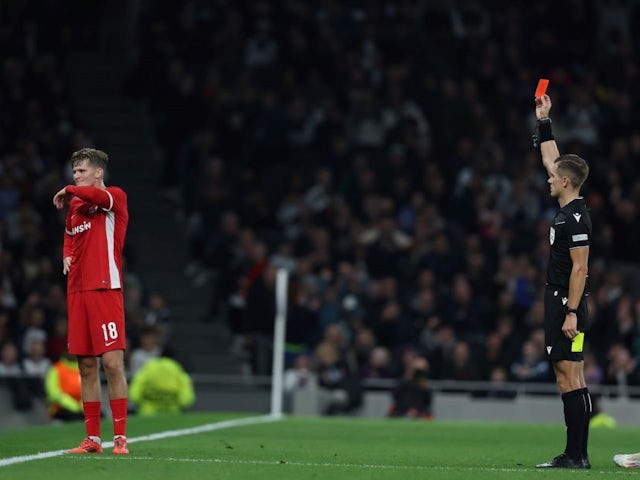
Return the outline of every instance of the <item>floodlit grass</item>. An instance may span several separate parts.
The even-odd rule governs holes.
[[[485,480],[542,478],[569,479],[592,477],[609,478],[640,478],[640,471],[618,468],[611,462],[612,454],[640,450],[640,428],[592,429],[590,455],[593,469],[589,471],[535,471],[534,464],[551,459],[564,448],[564,425],[441,422],[437,421],[376,420],[348,418],[287,418],[272,422],[235,426],[221,423],[247,415],[221,414],[187,414],[149,418],[131,417],[129,421],[130,457],[113,456],[108,447],[102,455],[60,455],[55,452],[77,445],[83,437],[84,427],[82,423],[59,426],[32,427],[0,432],[0,479],[93,480],[162,479],[277,479],[347,479],[351,480],[464,479]],[[51,456],[8,465],[11,458],[37,454],[48,451]],[[149,435],[178,430],[179,436],[144,438]],[[102,429],[105,441],[111,438],[111,422],[105,422]],[[191,434],[183,430],[204,425],[209,431]]]

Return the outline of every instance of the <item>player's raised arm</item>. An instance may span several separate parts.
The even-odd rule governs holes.
[[[73,195],[66,191],[66,187],[60,190],[54,195],[53,199],[53,203],[56,208],[60,210],[60,209],[64,208],[66,204]]]
[[[88,203],[99,206],[101,208],[109,210],[113,207],[113,196],[103,186],[103,188],[92,186],[80,186],[76,185],[74,186],[70,185],[66,187],[66,191],[71,194],[76,196],[82,200]]]
[[[550,112],[552,105],[550,97],[545,94],[540,97],[535,99],[538,136],[538,140],[540,144],[543,165],[549,173],[555,160],[560,156],[552,131],[552,121],[550,117]]]

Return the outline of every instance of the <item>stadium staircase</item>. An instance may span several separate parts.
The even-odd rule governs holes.
[[[229,354],[230,341],[227,327],[207,314],[209,290],[207,284],[196,288],[184,274],[187,252],[184,225],[176,216],[176,208],[162,195],[159,179],[162,168],[162,152],[156,140],[152,123],[144,101],[125,97],[121,93],[121,87],[127,71],[116,59],[96,52],[78,52],[70,55],[67,61],[71,100],[78,120],[98,147],[108,152],[113,161],[109,168],[111,182],[123,187],[128,193],[130,217],[126,248],[131,250],[134,271],[140,278],[145,292],[159,290],[165,295],[172,313],[172,332],[169,344],[176,357],[191,373],[235,375],[242,372],[242,363]]]

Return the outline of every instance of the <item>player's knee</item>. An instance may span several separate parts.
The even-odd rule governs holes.
[[[109,376],[114,375],[119,375],[124,371],[124,367],[123,362],[120,358],[112,356],[104,356],[102,360],[103,367],[105,374]]]
[[[97,375],[97,370],[98,366],[97,361],[93,358],[87,357],[79,359],[78,365],[80,374],[82,378],[85,378]]]

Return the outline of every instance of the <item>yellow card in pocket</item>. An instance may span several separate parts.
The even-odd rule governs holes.
[[[571,352],[581,352],[583,351],[584,343],[584,333],[582,332],[577,335],[576,335],[572,341],[571,348]]]

